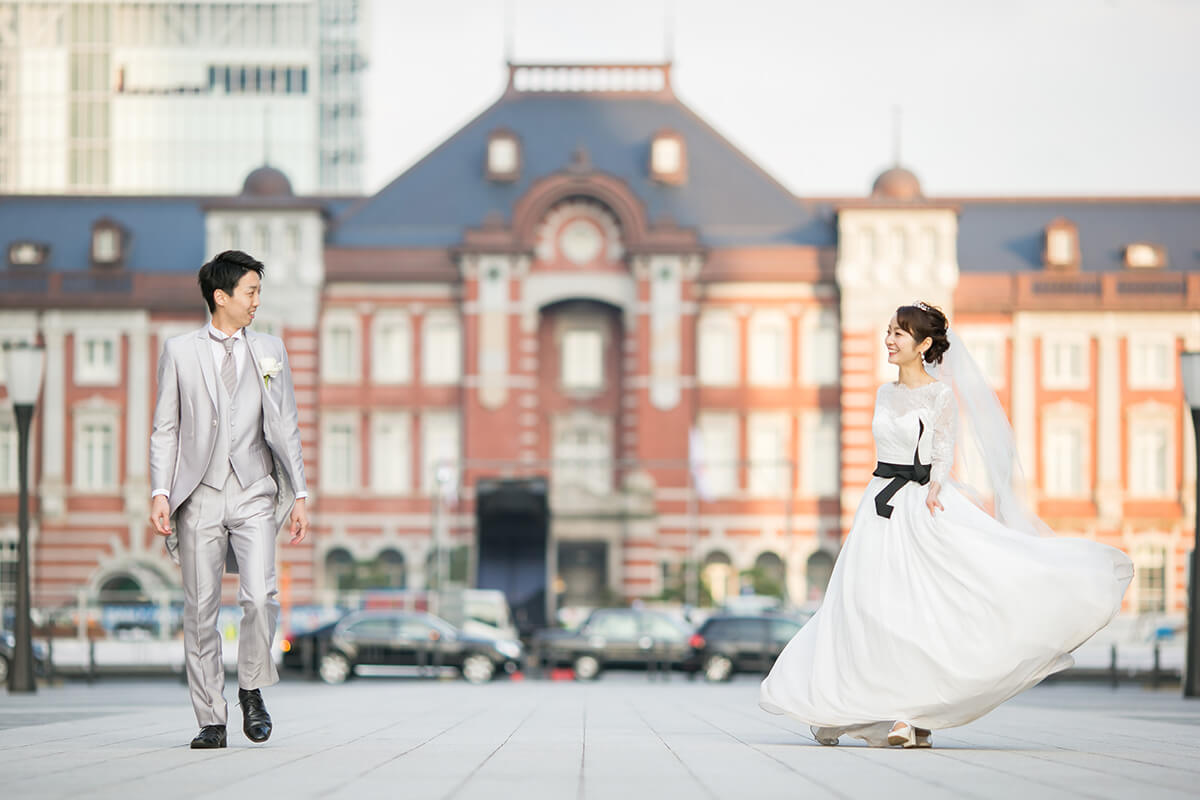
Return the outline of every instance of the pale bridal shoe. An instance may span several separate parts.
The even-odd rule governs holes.
[[[906,748],[912,748],[917,746],[916,730],[910,724],[901,721],[897,721],[889,732],[887,737],[887,741],[890,746],[900,746]]]
[[[830,746],[835,746],[839,744],[839,737],[832,732],[832,729],[809,726],[814,737],[821,745]]]

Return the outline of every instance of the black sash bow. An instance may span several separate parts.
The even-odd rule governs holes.
[[[931,466],[919,464],[919,447],[914,452],[913,463],[909,465],[878,462],[873,476],[893,479],[875,496],[875,504],[878,515],[885,518],[890,518],[894,509],[889,503],[903,485],[913,480],[922,486],[930,482]],[[919,420],[918,443],[924,429],[923,422]]]

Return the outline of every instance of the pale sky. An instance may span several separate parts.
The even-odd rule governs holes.
[[[892,107],[902,107],[901,161],[919,176],[927,195],[1200,194],[1200,0],[547,0],[370,0],[371,27],[366,92],[367,153],[364,189],[375,192],[496,100],[505,86],[505,10],[511,8],[513,57],[518,62],[657,62],[665,58],[668,8],[674,8],[673,83],[678,97],[795,193],[802,196],[865,195],[876,175],[893,162]]]

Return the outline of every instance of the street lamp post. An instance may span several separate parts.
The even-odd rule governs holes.
[[[35,405],[40,392],[44,360],[43,348],[24,344],[13,345],[5,344],[8,397],[13,406],[18,430],[18,467],[19,483],[17,577],[14,629],[15,644],[8,682],[9,693],[31,693],[36,691],[32,645],[29,548],[28,450],[30,429]]]
[[[1195,499],[1195,524],[1189,583],[1187,657],[1184,681],[1184,697],[1200,697],[1200,352],[1183,352],[1181,359],[1182,374],[1185,397],[1191,411],[1196,448],[1197,467],[1196,472],[1197,489]]]

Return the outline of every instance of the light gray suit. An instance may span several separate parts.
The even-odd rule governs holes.
[[[240,688],[257,689],[277,682],[278,675],[270,653],[279,608],[275,572],[275,535],[290,513],[296,494],[306,488],[293,384],[285,348],[279,338],[243,330],[247,355],[231,394],[222,381],[207,327],[166,341],[158,366],[158,392],[150,450],[152,486],[167,488],[173,533],[166,542],[173,559],[181,565],[185,599],[184,617],[185,661],[194,708],[201,726],[226,724],[221,636],[215,625],[220,606],[222,569],[239,574],[239,604],[244,608],[239,639],[238,672]],[[269,384],[263,380],[260,359],[274,359],[283,366]]]

